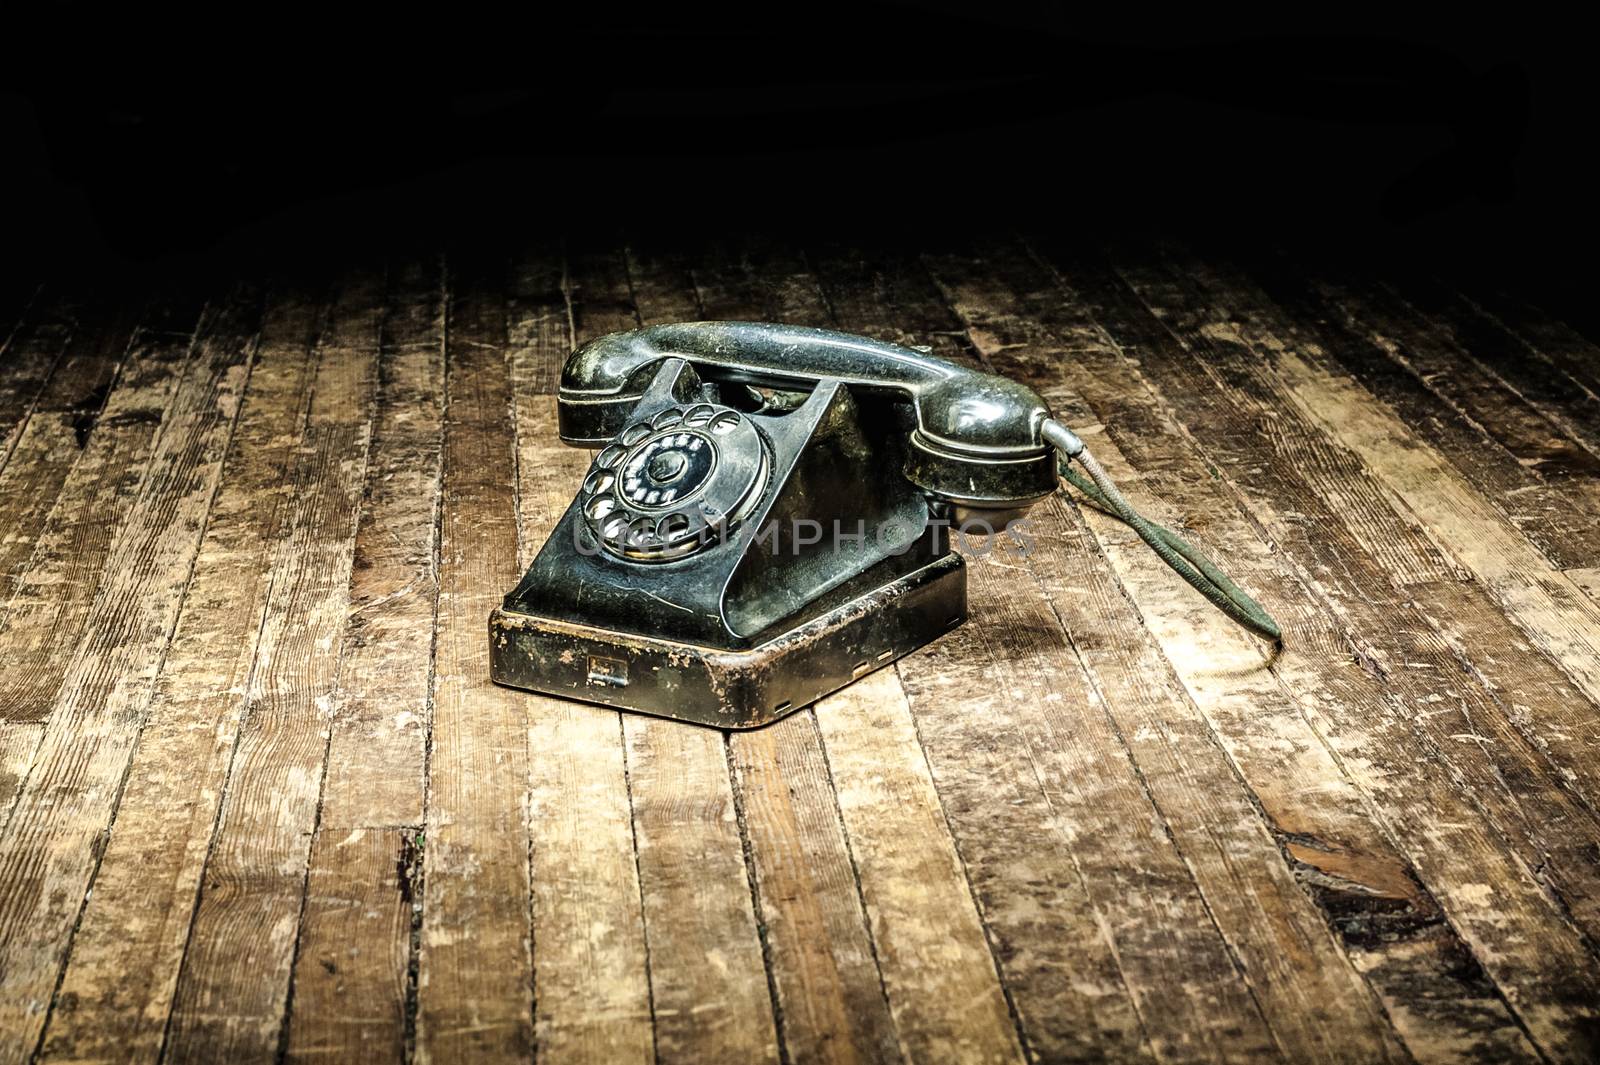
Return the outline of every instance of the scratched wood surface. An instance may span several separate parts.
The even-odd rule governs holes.
[[[1600,1059],[1600,343],[1517,295],[1278,256],[1223,257],[1172,242],[1086,247],[1028,233],[923,251],[743,239],[683,245],[612,235],[484,253],[331,264],[322,275],[80,288],[45,278],[0,300],[0,715],[0,1062],[146,1062],[1568,1062]],[[1117,524],[1059,494],[1032,512],[1031,545],[969,553],[971,620],[933,645],[766,730],[731,735],[491,686],[484,618],[553,528],[589,458],[555,439],[556,375],[572,346],[612,330],[700,317],[780,320],[863,332],[1028,382],[1084,437],[1138,505],[1196,538],[1285,624],[1277,655],[1229,625]]]

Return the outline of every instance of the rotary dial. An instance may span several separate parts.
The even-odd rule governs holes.
[[[733,409],[704,403],[664,409],[627,427],[596,458],[580,492],[583,518],[608,553],[634,561],[666,561],[684,557],[720,540],[745,517],[759,499],[770,467],[764,442],[748,418]]]

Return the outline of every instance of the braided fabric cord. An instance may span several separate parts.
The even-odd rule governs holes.
[[[1104,470],[1080,441],[1075,455],[1060,449],[1059,472],[1062,478],[1083,494],[1093,506],[1130,527],[1165,563],[1223,613],[1246,629],[1267,640],[1281,642],[1281,629],[1274,619],[1254,599],[1241,589],[1199,550],[1172,530],[1147,520],[1130,505]],[[1090,476],[1086,479],[1070,466],[1074,458]]]

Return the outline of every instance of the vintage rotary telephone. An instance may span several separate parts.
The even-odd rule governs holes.
[[[1020,383],[955,365],[911,349],[838,332],[761,323],[705,322],[658,326],[604,336],[575,350],[564,367],[558,396],[560,437],[570,445],[600,448],[579,491],[520,583],[490,617],[492,677],[503,684],[729,729],[768,724],[927,643],[966,619],[965,568],[951,544],[951,526],[1000,530],[1067,479],[1100,508],[1131,525],[1162,558],[1234,619],[1269,640],[1280,638],[1273,620],[1191,546],[1132,510],[1073,432],[1053,419],[1040,395]],[[1072,458],[1084,465],[1089,481],[1067,467]]]

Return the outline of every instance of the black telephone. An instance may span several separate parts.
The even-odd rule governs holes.
[[[702,322],[658,326],[604,336],[575,350],[563,369],[558,397],[560,437],[567,444],[599,449],[576,497],[521,581],[490,618],[491,674],[498,683],[724,728],[766,725],[935,639],[966,618],[965,563],[952,546],[951,528],[1000,531],[1067,478],[1096,505],[1129,523],[1173,566],[1223,609],[1264,637],[1278,639],[1277,628],[1259,607],[1183,540],[1133,512],[1071,431],[1054,420],[1039,394],[1020,383],[958,366],[907,348],[839,332],[764,323]],[[1084,464],[1092,483],[1065,467],[1071,457]]]

